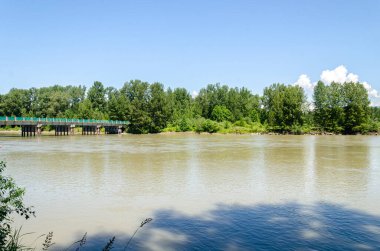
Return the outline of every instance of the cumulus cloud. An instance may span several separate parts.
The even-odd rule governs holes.
[[[324,83],[329,84],[333,82],[341,83],[348,82],[356,82],[360,81],[358,75],[351,73],[348,74],[348,71],[345,66],[341,65],[332,70],[325,70],[321,73],[320,78]]]
[[[301,74],[303,75],[300,75],[298,79],[294,84],[295,85],[297,85],[305,89],[306,90],[313,90],[314,86],[314,85],[311,81],[309,77],[305,74]]]
[[[330,84],[333,82],[339,83],[350,82],[358,82],[362,84],[367,91],[369,96],[371,99],[371,105],[380,105],[380,92],[372,87],[369,83],[365,82],[360,82],[358,75],[353,73],[349,73],[347,69],[344,65],[341,65],[332,70],[324,70],[320,75],[320,80],[326,84]],[[302,74],[294,84],[299,86],[303,88],[309,94],[307,98],[311,99],[310,93],[316,85],[315,81],[314,84],[306,74]]]
[[[197,97],[199,93],[198,92],[194,90],[193,92],[192,90],[191,96],[192,94],[192,98],[193,98]]]
[[[376,89],[372,88],[372,86],[366,82],[362,82],[362,84],[367,91],[368,91],[368,95],[371,97],[376,98],[380,98],[380,94],[379,93]]]

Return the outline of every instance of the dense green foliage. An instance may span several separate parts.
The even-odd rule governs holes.
[[[0,160],[0,250],[6,249],[10,245],[12,238],[12,230],[11,226],[12,220],[12,214],[16,213],[28,219],[31,215],[35,215],[32,209],[24,206],[23,201],[24,189],[18,187],[12,178],[8,177],[3,174],[6,166],[4,162]]]
[[[264,89],[263,102],[263,112],[265,119],[272,130],[277,131],[291,131],[291,129],[298,126],[302,126],[304,122],[304,116],[307,111],[305,106],[306,102],[306,98],[304,92],[302,88],[298,86],[286,86],[283,84],[274,84]]]
[[[315,121],[320,127],[323,130],[339,133],[343,132],[349,134],[367,131],[369,130],[370,114],[370,109],[367,91],[360,83],[346,83],[342,85],[337,83],[333,83],[328,86],[321,82],[318,82],[314,92],[315,117]]]
[[[374,132],[379,131],[380,119],[380,107],[370,107],[368,95],[364,87],[359,83],[333,83],[326,85],[319,81],[314,90],[313,103],[308,103],[303,89],[298,86],[279,84],[274,84],[264,89],[262,96],[253,94],[246,88],[231,88],[226,85],[210,84],[200,90],[199,95],[193,98],[185,88],[166,89],[160,82],[151,84],[138,80],[132,80],[124,84],[122,88],[106,87],[100,82],[95,82],[86,93],[86,88],[82,86],[57,86],[25,89],[12,89],[6,94],[0,96],[0,116],[64,117],[69,118],[84,118],[122,120],[131,121],[127,132],[134,133],[155,133],[165,131],[183,131],[237,133],[255,133],[268,132],[291,133],[327,132],[348,134]]]

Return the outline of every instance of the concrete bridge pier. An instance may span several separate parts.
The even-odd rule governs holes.
[[[82,135],[94,135],[96,132],[96,128],[98,127],[94,126],[83,126],[82,129]]]
[[[36,126],[34,125],[21,125],[21,135],[22,137],[26,137],[35,136],[36,134]]]
[[[55,136],[69,135],[69,126],[65,125],[59,125],[55,126]]]
[[[90,130],[89,126],[83,126],[82,129],[82,135],[88,135]]]
[[[119,132],[119,128],[115,126],[105,126],[105,133],[108,134],[118,134]]]

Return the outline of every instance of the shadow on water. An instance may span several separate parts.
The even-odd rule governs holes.
[[[188,216],[172,210],[161,210],[156,212],[153,221],[139,232],[133,240],[128,250],[343,250],[380,250],[380,217],[372,215],[359,211],[346,208],[340,205],[328,203],[317,203],[313,205],[304,205],[296,203],[288,203],[284,204],[266,204],[254,206],[226,205],[220,205],[215,209],[207,212],[200,216]],[[113,234],[100,233],[94,236],[89,236],[85,248],[80,250],[101,250]],[[113,250],[122,250],[129,237],[117,235]]]

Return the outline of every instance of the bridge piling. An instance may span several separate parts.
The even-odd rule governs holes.
[[[27,137],[36,136],[36,126],[34,125],[21,125],[21,136],[23,137]]]
[[[55,136],[64,136],[69,135],[69,126],[65,125],[56,125],[55,128]]]
[[[105,126],[105,134],[121,134],[122,130],[122,128],[121,127],[113,126]]]

